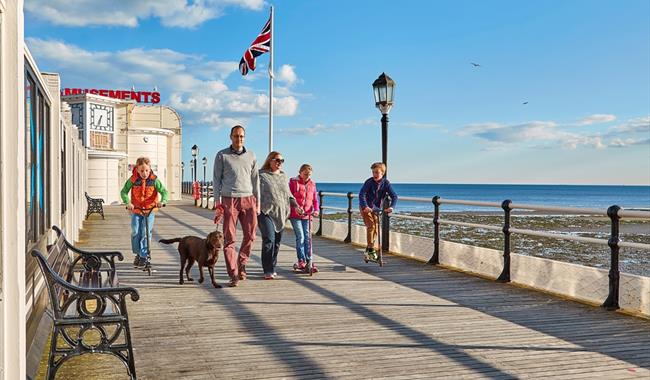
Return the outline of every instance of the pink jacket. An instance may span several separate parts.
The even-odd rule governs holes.
[[[308,219],[311,214],[315,211],[319,211],[318,196],[315,182],[309,179],[305,183],[298,175],[297,177],[291,178],[289,182],[289,188],[297,203],[304,211],[304,215],[299,215],[293,206],[291,207],[290,214],[290,218],[301,219]]]

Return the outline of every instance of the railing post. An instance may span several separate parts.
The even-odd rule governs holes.
[[[322,191],[318,191],[319,201],[319,227],[315,234],[317,236],[322,236],[323,215],[323,200],[324,196]]]
[[[619,283],[620,279],[619,262],[619,245],[620,240],[619,235],[619,229],[620,217],[618,216],[619,206],[613,205],[608,208],[607,214],[611,222],[611,234],[608,243],[611,253],[611,261],[609,275],[609,293],[607,298],[601,306],[609,310],[615,310],[619,309]]]
[[[504,260],[504,264],[502,272],[497,279],[498,282],[510,282],[510,260],[511,246],[510,237],[511,233],[510,230],[511,212],[510,205],[512,201],[508,199],[503,201],[501,206],[504,211],[504,224],[502,229],[504,236],[504,252],[503,256]]]
[[[347,211],[348,215],[347,228],[347,235],[345,239],[344,240],[345,243],[350,243],[351,241],[352,213],[352,203],[353,195],[352,191],[347,193],[348,203],[348,207]]]
[[[384,212],[385,208],[390,204],[388,193],[386,193],[382,202],[381,201],[382,209],[382,215],[381,236],[382,252],[389,252],[390,240],[390,218],[388,213]]]
[[[434,251],[432,256],[428,262],[429,264],[436,265],[440,264],[439,258],[440,246],[440,238],[439,234],[440,230],[439,214],[440,204],[440,196],[435,196],[431,199],[434,206],[434,214],[433,218],[434,232]]]

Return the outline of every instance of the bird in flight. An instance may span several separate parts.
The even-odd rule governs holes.
[[[481,65],[477,63],[471,62],[470,62],[472,66],[476,67],[480,67]]]
[[[528,101],[526,101],[521,104],[525,105],[528,104]]]

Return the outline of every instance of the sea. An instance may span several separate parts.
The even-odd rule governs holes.
[[[493,202],[500,203],[507,199],[515,203],[551,206],[604,209],[616,204],[625,209],[650,210],[650,186],[606,185],[521,185],[499,184],[418,184],[392,183],[393,187],[398,196],[406,196],[431,199],[435,195],[448,199]],[[346,194],[350,192],[357,195],[363,183],[317,183],[317,187],[320,191]],[[396,212],[430,212],[434,209],[432,203],[405,201],[398,201]],[[489,211],[499,211],[499,209],[473,206],[443,204],[444,212]],[[326,196],[323,202],[325,206],[347,208],[347,198]],[[353,207],[357,209],[358,201],[355,197],[353,201]]]

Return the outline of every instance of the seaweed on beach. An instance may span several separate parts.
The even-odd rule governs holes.
[[[511,239],[511,252],[604,269],[610,268],[610,251],[609,246],[519,234],[512,234]],[[602,239],[608,239],[610,232],[610,220],[606,217],[578,215],[558,215],[538,213],[520,213],[511,216],[511,227],[530,230]],[[501,232],[486,229],[451,225],[442,225],[440,229],[441,239],[449,241],[503,251],[503,236]],[[433,213],[415,212],[406,215],[429,219],[428,221],[396,218],[391,218],[390,225],[392,231],[433,238]],[[632,248],[622,248],[620,252],[620,268],[622,272],[646,276],[650,276],[650,251]],[[650,244],[650,220],[630,220],[622,219],[620,226],[620,237],[622,241]],[[461,222],[497,226],[503,226],[503,215],[499,213],[465,212],[467,213],[446,213],[441,215],[441,219]],[[347,214],[343,213],[323,215],[327,219],[347,223]],[[363,225],[362,220],[353,214],[353,224]]]

